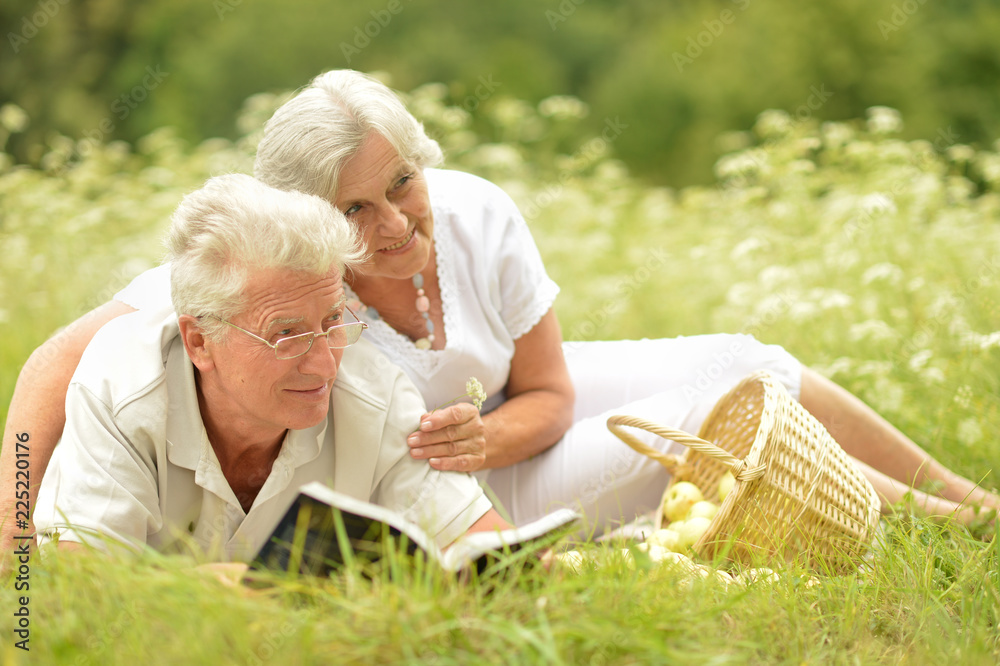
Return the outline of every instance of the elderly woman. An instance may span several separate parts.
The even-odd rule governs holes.
[[[360,230],[370,257],[344,280],[370,330],[365,334],[415,382],[430,408],[463,393],[469,376],[480,378],[490,396],[481,415],[472,405],[458,404],[422,416],[420,430],[409,437],[412,455],[439,469],[477,470],[515,523],[531,520],[561,504],[581,507],[596,533],[656,506],[667,480],[662,467],[628,449],[606,430],[607,414],[631,414],[695,433],[714,401],[745,375],[760,368],[770,370],[857,460],[888,507],[912,486],[931,480],[941,482],[941,497],[913,493],[928,512],[971,520],[974,513],[962,501],[998,508],[1000,498],[949,471],[855,397],[803,366],[782,348],[763,344],[748,336],[716,335],[635,341],[575,343],[563,353],[560,328],[552,307],[559,288],[548,278],[527,226],[512,201],[499,188],[473,175],[432,168],[442,161],[441,151],[388,87],[356,71],[332,71],[318,77],[273,115],[259,148],[254,175],[273,186],[320,195],[341,210]],[[166,266],[144,275],[78,326],[52,355],[64,376],[75,365],[78,352],[97,326],[120,312],[168,306]],[[63,418],[59,397],[65,385],[60,376],[38,377],[21,378],[8,424],[36,422],[45,436],[34,439],[43,454],[53,445]]]

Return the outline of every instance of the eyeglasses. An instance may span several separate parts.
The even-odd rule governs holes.
[[[368,328],[367,324],[359,320],[350,308],[345,308],[356,321],[332,326],[323,333],[310,332],[279,339],[273,344],[265,339],[228,321],[214,315],[212,317],[231,327],[241,331],[265,344],[273,349],[278,360],[285,360],[297,358],[309,352],[315,339],[321,337],[325,338],[330,348],[345,348],[352,345],[358,341],[363,330]]]

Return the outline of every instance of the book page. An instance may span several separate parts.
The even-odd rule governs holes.
[[[507,546],[513,550],[556,531],[563,531],[580,519],[580,515],[572,510],[563,508],[549,514],[529,524],[502,531],[485,531],[466,534],[444,550],[442,558],[442,565],[449,570],[458,571],[487,553],[494,551],[501,551]]]

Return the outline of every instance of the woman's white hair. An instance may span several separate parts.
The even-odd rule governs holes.
[[[277,190],[247,175],[231,174],[212,178],[200,189],[186,196],[175,210],[167,240],[171,269],[172,299],[176,313],[203,317],[210,315],[229,320],[243,312],[247,306],[244,293],[249,276],[261,270],[275,269],[301,272],[322,277],[334,269],[342,272],[362,260],[361,243],[352,225],[326,200],[299,192]],[[226,328],[210,317],[201,322],[206,335],[217,339]]]
[[[280,189],[301,191],[335,201],[342,167],[359,149],[373,131],[385,138],[405,161],[419,168],[436,166],[444,160],[438,143],[427,136],[421,123],[408,112],[400,99],[392,90],[372,77],[353,70],[333,70],[317,76],[310,84],[278,109],[265,125],[263,137],[257,149],[254,173],[261,181]]]

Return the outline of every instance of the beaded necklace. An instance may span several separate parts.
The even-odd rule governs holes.
[[[434,333],[434,324],[430,317],[430,302],[423,289],[424,279],[422,274],[418,272],[412,277],[412,282],[416,290],[417,296],[415,304],[417,312],[423,317],[425,326],[427,331],[427,335],[419,338],[414,341],[414,345],[419,349],[425,350],[430,349],[435,338]],[[372,306],[363,304],[359,302],[357,308],[363,312],[367,312],[371,319],[375,320],[380,318],[378,311]]]

